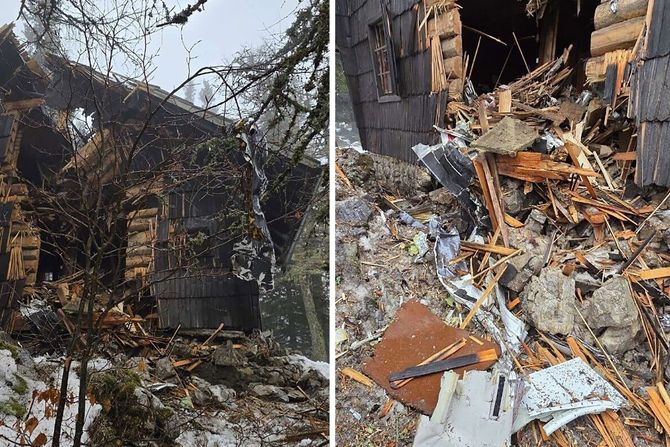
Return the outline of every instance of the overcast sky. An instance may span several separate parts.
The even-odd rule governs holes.
[[[197,44],[191,53],[198,58],[190,62],[192,71],[203,66],[220,64],[231,60],[235,53],[245,46],[258,46],[266,39],[283,32],[293,21],[293,13],[298,4],[298,0],[208,0],[204,12],[195,13],[184,27],[178,26],[165,27],[153,38],[158,52],[157,66],[151,81],[168,90],[182,82],[187,76],[187,53],[184,47]],[[0,11],[0,24],[8,23],[15,20],[18,14],[20,0],[2,0]],[[189,0],[167,0],[167,4],[176,5],[179,10],[188,4]],[[17,24],[15,31],[19,38],[23,37],[23,24]]]

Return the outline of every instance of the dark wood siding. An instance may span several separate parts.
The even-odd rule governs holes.
[[[225,276],[218,275],[212,276],[177,276],[162,280],[157,277],[157,283],[153,286],[154,292],[158,299],[160,326],[164,328],[175,328],[180,325],[184,328],[217,328],[222,322],[227,329],[248,331],[261,328],[258,287],[256,283],[240,280],[229,275]]]
[[[336,38],[353,105],[354,113],[363,148],[371,152],[392,156],[413,163],[416,159],[411,147],[419,143],[431,144],[437,141],[437,135],[433,128],[434,124],[443,125],[441,118],[436,120],[436,109],[446,110],[447,93],[431,94],[431,48],[421,42],[422,38],[418,32],[418,20],[422,2],[415,0],[336,0]],[[391,31],[395,52],[398,88],[400,101],[388,102],[379,102],[368,38],[368,26],[382,16],[382,4],[386,4],[391,18]]]
[[[641,186],[653,184],[670,187],[670,2],[655,0],[648,34],[646,51],[643,60],[635,75],[632,89],[634,110],[638,127],[636,183]]]

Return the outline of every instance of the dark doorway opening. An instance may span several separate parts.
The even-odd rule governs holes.
[[[497,85],[508,83],[524,75],[527,71],[526,64],[531,71],[536,66],[538,57],[538,27],[534,18],[528,16],[525,9],[525,3],[517,0],[469,0],[460,2],[463,40],[463,54],[469,56],[469,65],[467,74],[472,70],[471,79],[477,93],[493,91]],[[485,33],[505,43],[503,44],[481,34]],[[523,57],[518,48],[523,52]]]
[[[561,55],[566,48],[573,45],[568,64],[576,67],[575,85],[579,88],[583,83],[583,63],[590,55],[590,44],[591,34],[594,30],[593,18],[596,7],[600,4],[600,0],[550,0],[540,18],[532,17],[526,13],[526,0],[469,0],[460,2],[463,40],[463,54],[469,56],[469,65],[467,74],[472,70],[471,79],[477,93],[492,91],[499,85],[511,83],[539,65],[550,61]],[[482,32],[505,43],[503,44],[482,34]]]

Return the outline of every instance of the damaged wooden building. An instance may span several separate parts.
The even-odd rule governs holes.
[[[11,326],[19,305],[46,285],[57,289],[64,306],[77,294],[77,246],[62,247],[66,242],[58,233],[58,220],[72,218],[57,214],[45,219],[40,201],[48,190],[60,193],[98,187],[102,202],[109,200],[109,221],[114,220],[114,244],[119,245],[103,262],[118,274],[110,280],[110,293],[132,298],[161,328],[217,328],[221,323],[228,329],[251,330],[261,328],[259,301],[261,291],[273,287],[272,275],[288,262],[315,193],[321,185],[324,169],[318,161],[304,155],[298,163],[290,155],[269,149],[256,129],[245,122],[234,123],[148,83],[96,70],[88,66],[48,54],[42,66],[30,57],[12,31],[12,24],[0,27],[0,314],[3,324]],[[224,173],[200,170],[196,176],[188,174],[217,156]],[[74,116],[88,126],[72,126]],[[71,258],[62,255],[70,250]]]
[[[585,91],[594,94],[606,106],[606,112],[598,126],[606,127],[610,116],[624,115],[634,126],[618,144],[617,150],[635,152],[635,182],[641,186],[653,184],[670,187],[670,141],[668,84],[670,80],[670,6],[667,1],[651,0],[336,0],[336,43],[348,85],[361,142],[365,150],[413,162],[418,160],[411,148],[418,144],[434,144],[440,140],[435,127],[446,128],[461,106],[470,106],[480,94],[492,95],[501,114],[509,114],[513,106],[525,114],[559,112],[551,116],[557,126],[556,116],[569,121],[575,109],[565,101],[552,102],[547,91],[559,91],[575,99]],[[556,84],[545,86],[546,103],[535,110],[522,101],[534,74],[544,70],[561,57],[565,58],[562,67],[570,67]],[[581,110],[581,118],[589,110]]]

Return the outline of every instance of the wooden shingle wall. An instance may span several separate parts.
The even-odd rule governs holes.
[[[363,148],[371,152],[387,155],[410,162],[417,161],[411,147],[419,143],[430,144],[437,142],[437,134],[433,128],[433,124],[442,125],[449,90],[432,93],[432,70],[430,41],[426,36],[425,27],[419,32],[425,13],[424,1],[414,0],[336,0],[337,44],[351,95],[356,123],[358,127]],[[382,4],[388,8],[396,63],[399,101],[380,102],[377,93],[373,63],[368,36],[368,26],[382,18]]]
[[[642,61],[635,74],[632,87],[632,107],[638,128],[636,183],[641,186],[653,184],[661,186],[670,186],[670,3],[663,0],[655,0],[648,19],[649,27]]]

